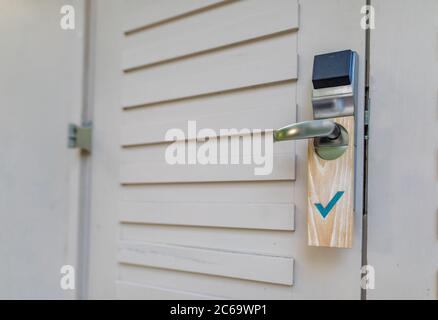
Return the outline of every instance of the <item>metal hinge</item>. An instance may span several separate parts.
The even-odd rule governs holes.
[[[368,128],[370,120],[370,115],[369,110],[365,110],[364,113],[364,117],[365,133],[364,138],[365,140],[369,140],[369,136],[368,132],[369,132]]]
[[[370,117],[369,110],[365,110],[364,115],[364,123],[365,125],[369,125]]]
[[[91,152],[92,142],[92,123],[88,123],[81,126],[78,126],[74,124],[69,124],[68,131],[68,148],[76,148],[87,151],[87,152]]]

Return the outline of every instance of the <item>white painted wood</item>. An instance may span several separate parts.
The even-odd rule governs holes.
[[[286,204],[254,204],[242,203],[220,204],[215,203],[214,205],[203,203],[164,203],[156,202],[152,203],[138,202],[122,202],[119,207],[120,221],[134,223],[159,224],[203,226],[212,226],[234,228],[263,229],[278,230],[294,230],[294,206]]]
[[[125,125],[140,126],[146,122],[155,123],[165,123],[171,121],[186,121],[189,119],[200,120],[204,117],[214,116],[218,116],[222,113],[229,113],[254,109],[261,109],[263,105],[266,110],[265,115],[270,108],[281,108],[283,105],[285,109],[289,109],[290,114],[288,114],[287,119],[283,119],[284,124],[288,123],[289,118],[295,119],[296,111],[296,80],[288,80],[290,81],[278,82],[254,87],[242,88],[229,92],[224,92],[210,94],[200,97],[200,96],[148,106],[135,108],[125,108],[121,116],[122,129],[127,128]],[[246,120],[242,119],[229,119],[229,121],[240,121],[240,125],[246,124]],[[171,118],[169,120],[169,114],[171,114]]]
[[[208,227],[190,226],[168,225],[156,225],[123,223],[120,226],[119,238],[124,241],[137,241],[153,243],[162,243],[170,245],[180,245],[210,249],[241,252],[271,256],[277,256],[293,258],[293,242],[295,238],[294,233],[288,230],[281,231],[277,230],[261,229],[235,229],[218,227],[212,226]],[[210,206],[214,207],[214,203]]]
[[[118,281],[116,285],[117,287],[117,298],[125,300],[142,300],[146,299],[151,300],[207,300],[212,299],[217,300],[223,297],[219,297],[210,295],[204,295],[193,292],[188,291],[184,291],[166,288],[147,285],[139,285],[135,283],[129,283],[121,281]]]
[[[244,253],[202,249],[191,247],[161,245],[145,243],[125,242],[121,242],[119,246],[118,260],[122,263],[150,266],[167,269],[175,269],[198,273],[203,273],[235,278],[282,284],[287,285],[292,285],[293,281],[293,259],[291,258],[257,255]]]
[[[79,187],[80,155],[77,151],[66,148],[68,122],[80,122],[82,99],[84,6],[82,1],[68,1],[60,0],[31,2],[24,0],[0,0],[0,36],[2,44],[0,52],[0,144],[2,149],[0,172],[0,262],[0,299],[75,299],[77,292],[60,288],[61,266],[68,265],[75,266],[79,283],[78,249]],[[75,5],[76,12],[76,29],[67,31],[60,29],[60,7],[67,4]]]
[[[437,39],[438,21],[435,16],[438,11],[438,1],[426,0],[420,3],[412,1],[373,0],[376,14],[376,29],[371,32],[371,77],[370,86],[371,108],[369,151],[368,224],[368,263],[375,268],[375,290],[368,290],[368,299],[437,299],[438,242],[437,231],[437,186],[438,140],[437,92],[438,54]]]
[[[93,173],[92,178],[91,225],[89,291],[89,298],[116,298],[115,280],[117,279],[116,243],[117,239],[117,219],[116,200],[118,195],[117,172],[119,164],[119,149],[117,128],[119,128],[120,90],[121,83],[119,66],[121,62],[119,50],[122,38],[120,13],[123,8],[121,0],[104,0],[102,1],[93,1],[93,12],[96,23],[95,41],[94,114],[93,145],[92,167]]]
[[[205,141],[201,138],[197,140],[191,139],[170,141],[144,145],[135,145],[121,148],[120,153],[120,161],[122,165],[136,163],[141,163],[146,165],[151,164],[166,164],[166,149],[171,147],[174,142],[185,146],[185,161],[188,162],[187,148],[189,143],[195,145],[197,152],[204,145]],[[217,152],[220,156],[220,145],[228,140],[228,162],[235,158],[239,164],[243,164],[243,155],[253,158],[252,150],[261,144],[262,150],[261,155],[265,156],[265,147],[266,143],[265,139],[271,142],[272,136],[265,137],[264,134],[241,132],[236,132],[233,134],[223,134],[219,136],[209,136],[209,138],[217,144]],[[290,162],[293,163],[295,154],[295,142],[291,141],[283,144],[275,143],[272,146],[272,152],[274,157],[281,155],[286,155],[290,158]],[[230,150],[231,140],[232,138],[234,143],[239,143],[239,150]],[[187,133],[187,122],[184,128],[184,124],[177,128]],[[273,129],[269,129],[262,132],[269,134]],[[191,167],[195,167],[199,165],[197,160],[196,164],[192,164]],[[220,166],[215,164],[210,164],[210,166]],[[247,148],[243,147],[245,141]],[[185,167],[181,165],[174,167]],[[200,126],[197,130],[202,129]]]
[[[207,204],[212,203],[233,203],[240,202],[255,203],[292,204],[294,199],[294,183],[291,181],[249,181],[245,182],[234,182],[210,183],[206,182],[198,183],[164,184],[134,185],[127,185],[120,189],[120,201],[137,202],[194,202]]]
[[[274,155],[272,171],[270,174],[262,175],[255,175],[255,170],[265,165],[247,164],[243,164],[233,165],[229,164],[223,165],[219,164],[215,165],[178,165],[180,164],[171,165],[167,164],[163,156],[163,162],[143,163],[145,162],[124,164],[120,166],[120,183],[124,185],[131,184],[185,182],[219,181],[240,181],[255,180],[259,181],[266,180],[294,180],[295,174],[295,162],[293,157],[291,157],[291,153],[282,153]]]
[[[120,183],[124,184],[184,182],[231,181],[262,180],[294,180],[295,160],[294,143],[274,144],[273,149],[272,161],[267,159],[262,163],[255,163],[247,164],[243,162],[243,157],[253,157],[251,150],[245,151],[243,148],[243,140],[251,139],[251,136],[244,136],[240,138],[240,149],[232,152],[230,151],[228,155],[228,162],[224,164],[219,163],[215,164],[202,164],[198,163],[189,165],[187,164],[168,164],[166,158],[166,150],[171,147],[170,143],[124,148],[120,152]],[[261,143],[264,148],[265,144],[265,139],[263,136],[261,142],[256,136],[252,136],[253,143]],[[266,167],[266,175],[256,175],[255,171]],[[197,151],[202,146],[203,142],[196,143]],[[186,145],[185,146],[187,156],[188,143],[181,142]],[[220,144],[225,135],[216,142]],[[267,171],[272,167],[272,172]],[[264,157],[265,152],[261,153]],[[220,155],[220,149],[217,154]]]
[[[138,283],[142,285],[166,288],[170,288],[179,292],[190,293],[194,290],[202,296],[211,295],[215,297],[223,297],[227,299],[287,299],[293,297],[292,293],[295,287],[263,282],[256,282],[252,281],[218,276],[155,268],[122,264],[124,265],[120,265],[119,274],[121,281],[131,283]],[[146,297],[146,293],[138,292],[137,294]],[[161,295],[159,296],[164,298],[168,295]]]
[[[127,37],[125,43],[126,48],[123,53],[123,69],[126,70],[197,53],[256,38],[298,28],[298,5],[297,0],[277,0],[274,5],[271,1],[259,0],[239,1],[199,14],[165,24],[157,28],[136,33]]]
[[[211,96],[193,100],[170,103],[165,106],[140,108],[129,110],[124,113],[124,124],[121,130],[121,144],[125,146],[155,143],[164,141],[167,130],[174,128],[179,128],[187,132],[187,120],[196,121],[197,129],[210,128],[218,133],[221,128],[252,129],[273,129],[287,125],[296,121],[296,83],[283,83],[256,89],[239,91],[225,95]],[[172,116],[169,122],[169,112]]]
[[[167,0],[124,0],[124,4],[121,9],[123,10],[123,30],[126,32],[131,32],[141,28],[145,28],[149,26],[164,22],[170,19],[207,7],[223,2],[223,0],[185,0],[181,1]]]
[[[361,214],[362,208],[362,182],[362,138],[365,62],[365,32],[360,27],[361,16],[360,11],[365,2],[361,0],[346,1],[300,0],[300,27],[298,41],[299,69],[297,87],[298,121],[312,119],[311,86],[313,61],[314,55],[317,54],[349,49],[357,51],[359,56],[359,100],[356,118],[358,130],[357,134],[356,157],[356,191],[355,217],[353,247],[347,250],[343,250],[327,248],[296,248],[301,254],[294,252],[294,258],[296,262],[295,285],[292,293],[293,297],[307,297],[311,299],[325,298],[332,299],[342,298],[347,299],[359,299],[360,285],[358,280],[361,262],[362,228]],[[296,143],[297,163],[296,180],[303,183],[295,183],[296,224],[294,235],[307,241],[306,218],[299,221],[300,211],[304,216],[307,205],[298,201],[307,201],[307,184],[302,181],[307,179],[307,158],[306,154],[308,143]],[[302,269],[298,273],[298,262],[302,265]],[[314,285],[319,289],[310,290]]]
[[[225,50],[221,50],[171,63],[126,73],[123,75],[122,102],[123,107],[142,105],[180,98],[198,95],[285,80],[296,79],[297,73],[297,33],[295,32],[231,48]]]
[[[308,247],[306,224],[307,175],[306,142],[289,143],[277,148],[296,148],[292,162],[285,161],[283,165],[294,166],[293,182],[289,170],[275,177],[288,180],[256,180],[241,167],[227,173],[225,169],[202,170],[196,169],[168,171],[158,159],[164,143],[152,144],[159,136],[150,137],[149,126],[155,132],[162,129],[153,125],[181,125],[192,118],[215,128],[231,123],[236,126],[263,124],[263,120],[269,121],[269,126],[311,119],[312,112],[310,99],[313,56],[319,53],[352,48],[363,58],[365,34],[359,27],[360,13],[364,0],[343,0],[335,3],[322,0],[300,0],[300,30],[269,36],[230,47],[217,49],[134,71],[122,73],[122,55],[126,45],[120,14],[123,4],[118,1],[98,1],[97,19],[98,23],[96,62],[96,119],[93,191],[92,298],[117,297],[117,281],[160,289],[156,294],[138,290],[131,295],[137,298],[155,296],[172,297],[175,292],[240,299],[273,297],[281,299],[359,298],[361,219],[356,219],[354,247],[350,251]],[[246,203],[251,207],[256,204],[273,206],[294,204],[296,212],[294,231],[154,224],[150,223],[118,223],[120,202],[153,203],[161,209],[170,208],[175,202],[189,203],[182,213],[187,214],[191,206],[229,206]],[[206,15],[234,3],[160,23],[142,32],[157,32],[173,23],[187,23],[198,14]],[[148,143],[138,147],[121,147],[124,132],[133,130],[135,139]],[[363,87],[364,62],[360,59],[360,89]],[[123,184],[123,167],[127,168],[129,181],[136,184]],[[117,260],[117,241],[122,243],[120,254],[121,264]],[[269,100],[275,103],[267,106],[264,114],[262,101]],[[266,114],[272,110],[272,114],[282,113],[277,119]],[[360,94],[360,110],[363,101],[363,88]],[[242,19],[247,19],[249,12],[242,12]],[[239,111],[244,118],[233,118]],[[206,265],[198,260],[214,262]],[[292,261],[296,261],[296,268],[292,268]],[[361,211],[360,200],[356,210]],[[294,108],[298,104],[297,118]],[[291,288],[292,279],[297,279]]]

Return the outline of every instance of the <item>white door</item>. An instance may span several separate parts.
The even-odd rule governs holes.
[[[60,285],[62,265],[77,266],[77,242],[79,169],[81,157],[78,152],[67,149],[67,130],[69,121],[79,123],[82,109],[83,31],[82,24],[83,2],[54,0],[35,1],[17,0],[0,0],[0,111],[0,144],[1,148],[0,167],[0,298],[13,299],[74,298],[76,291],[62,290]],[[60,8],[68,4],[74,4],[77,14],[75,30],[62,30]]]
[[[361,205],[362,131],[365,59],[365,32],[361,26],[363,0],[277,0],[225,1],[214,0],[156,1],[94,1],[92,15],[97,23],[94,33],[94,104],[93,173],[90,263],[90,298],[252,298],[279,299],[360,298],[362,209]],[[307,141],[275,145],[274,174],[258,178],[242,165],[207,167],[199,165],[172,167],[165,162],[166,143],[163,138],[169,128],[186,128],[188,119],[197,121],[198,128],[276,128],[295,122],[312,119],[311,89],[312,65],[315,54],[351,49],[359,53],[359,78],[357,192],[353,245],[351,249],[316,248],[307,246]]]
[[[436,15],[438,11],[438,2],[434,0],[417,1],[373,0],[376,25],[370,36],[371,51],[370,86],[370,98],[368,207],[368,264],[375,268],[375,289],[368,292],[368,299],[438,299],[438,238],[437,234],[438,182],[437,164],[438,136],[437,90],[438,56],[437,38],[438,22]]]

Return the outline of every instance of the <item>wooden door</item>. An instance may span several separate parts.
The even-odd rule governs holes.
[[[307,141],[287,142],[275,146],[273,175],[256,176],[243,165],[207,167],[200,165],[169,167],[164,160],[167,143],[163,140],[169,127],[185,129],[189,120],[197,121],[198,128],[275,128],[312,118],[311,79],[313,57],[317,54],[348,49],[356,50],[360,58],[358,119],[363,118],[365,49],[365,32],[361,26],[363,0],[329,1],[325,0],[231,1],[206,0],[164,1],[93,1],[93,16],[97,22],[94,37],[94,107],[93,174],[90,269],[90,298],[182,299],[237,298],[285,299],[360,298],[362,207],[361,203],[362,127],[359,120],[357,148],[357,191],[353,249],[311,248],[307,244]]]

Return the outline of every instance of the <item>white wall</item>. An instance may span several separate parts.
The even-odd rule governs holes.
[[[83,1],[40,0],[36,1],[18,0],[0,0],[0,7],[0,215],[0,298],[68,298],[74,296],[74,292],[65,292],[60,289],[60,267],[65,264],[76,264],[76,252],[77,186],[79,157],[78,152],[66,148],[67,123],[78,122],[82,100],[82,61],[83,39],[82,31]],[[76,10],[76,31],[66,31],[60,28],[60,6],[71,3]]]
[[[373,0],[376,12],[376,29],[371,32],[370,124],[368,234],[368,263],[374,266],[376,274],[376,288],[368,293],[370,299],[437,299],[438,242],[437,234],[438,182],[437,170],[438,130],[437,99],[438,48],[437,41],[438,19],[437,21],[438,4],[437,0],[426,0],[420,1]]]

